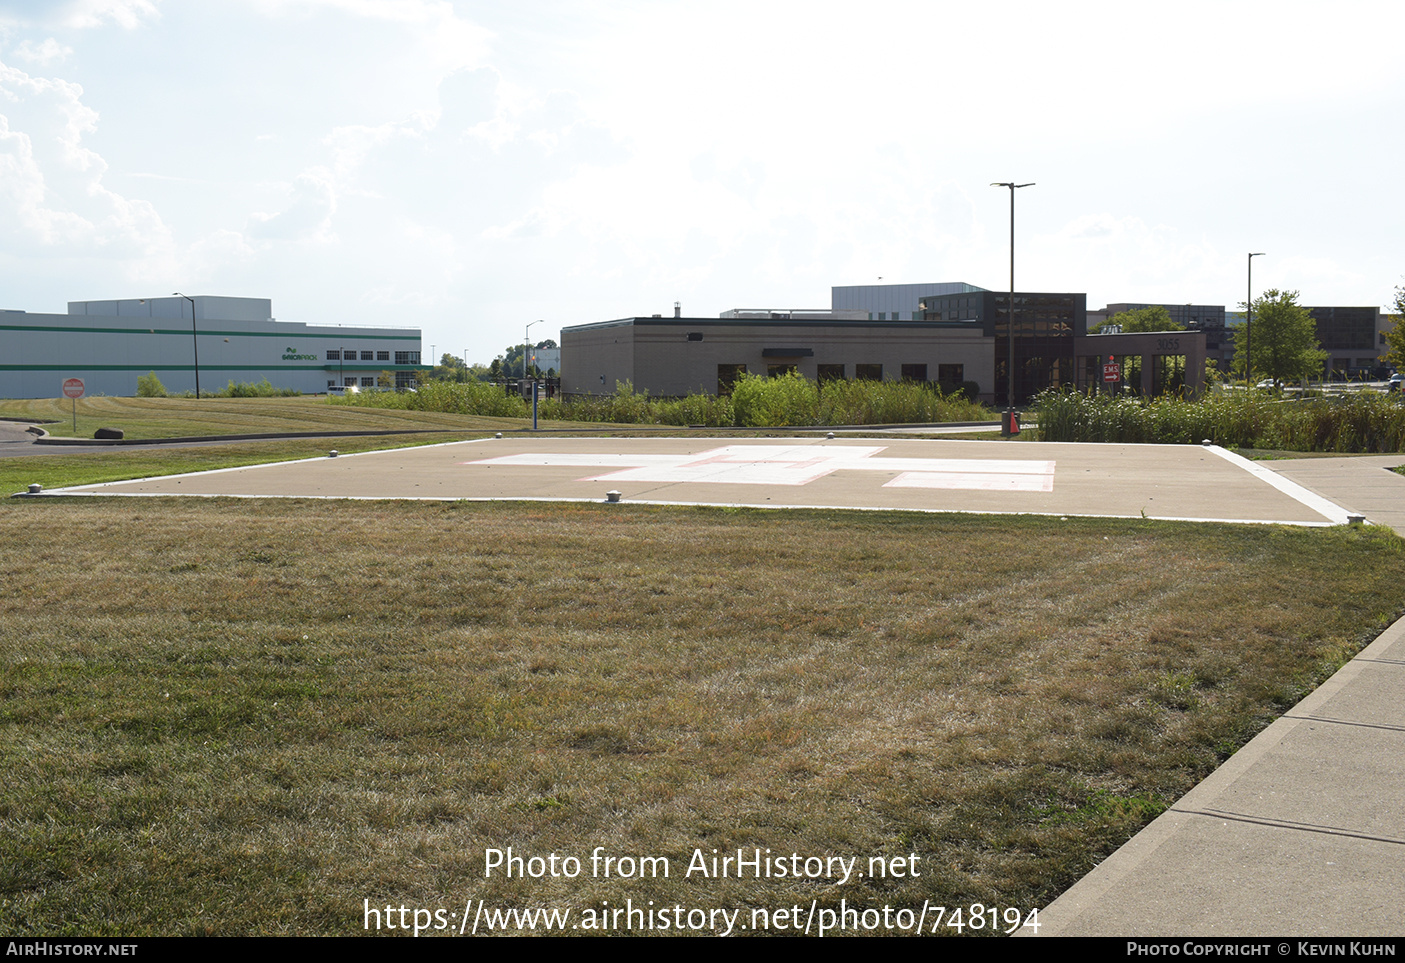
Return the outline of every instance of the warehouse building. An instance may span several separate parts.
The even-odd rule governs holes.
[[[68,314],[39,314],[16,310],[0,310],[0,398],[59,397],[64,379],[83,378],[87,395],[135,396],[138,377],[154,372],[170,393],[218,391],[232,382],[262,382],[307,393],[319,393],[336,386],[374,387],[384,379],[397,387],[409,386],[427,366],[421,365],[421,331],[415,328],[367,327],[280,321],[273,319],[270,299],[203,296],[68,302]]]
[[[940,284],[874,285],[832,289],[831,309],[733,309],[714,319],[642,316],[562,329],[562,391],[568,395],[610,394],[624,381],[653,396],[682,396],[693,393],[726,394],[742,372],[771,377],[793,371],[817,382],[832,379],[897,380],[934,383],[946,390],[974,382],[980,400],[1003,407],[1006,403],[1010,352],[1007,294],[957,282]],[[1116,385],[1147,394],[1175,391],[1199,392],[1203,385],[1205,334],[1197,331],[1088,336],[1084,293],[1015,292],[1014,321],[1015,404],[1024,405],[1046,388],[1103,386],[1103,366],[1114,362],[1128,377]]]
[[[873,321],[836,318],[823,311],[737,311],[724,318],[639,317],[568,327],[562,330],[562,391],[568,395],[610,394],[624,381],[653,396],[682,396],[695,393],[726,394],[743,371],[756,375],[778,375],[793,370],[811,380],[844,379],[928,381],[951,385],[973,380],[983,395],[991,390],[994,368],[992,343],[979,324],[912,321]]]

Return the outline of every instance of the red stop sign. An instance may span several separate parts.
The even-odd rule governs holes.
[[[84,381],[80,378],[68,378],[63,383],[63,392],[66,397],[75,399],[83,397],[85,392],[85,386]]]

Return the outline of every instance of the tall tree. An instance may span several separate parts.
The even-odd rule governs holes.
[[[1123,333],[1137,333],[1185,330],[1185,326],[1174,321],[1165,307],[1160,305],[1154,305],[1144,308],[1120,312],[1100,324],[1098,331],[1104,331],[1115,326],[1119,327]]]
[[[468,369],[463,359],[450,353],[444,353],[441,357],[439,364],[434,368],[431,376],[435,379],[456,382],[462,382],[468,379]]]
[[[1320,349],[1315,321],[1307,309],[1297,304],[1298,292],[1271,289],[1253,303],[1253,316],[1249,325],[1240,325],[1234,334],[1235,345],[1234,372],[1251,378],[1261,376],[1285,382],[1322,377],[1327,354]],[[1246,359],[1246,350],[1252,350],[1252,359]],[[1246,372],[1246,363],[1251,360],[1252,370]]]
[[[1385,338],[1389,349],[1382,359],[1386,364],[1394,366],[1399,370],[1405,368],[1405,287],[1396,287],[1395,302],[1396,313],[1393,327],[1384,333]]]
[[[1104,333],[1119,329],[1123,334],[1185,330],[1185,326],[1174,321],[1165,307],[1161,305],[1152,305],[1147,307],[1120,312],[1103,322],[1096,330]],[[1141,385],[1141,355],[1131,355],[1124,358],[1122,374],[1124,384],[1131,386]],[[1171,380],[1184,383],[1183,358],[1180,363],[1182,367],[1172,374]]]
[[[521,376],[523,372],[523,351],[525,346],[521,343],[508,346],[504,354],[504,374],[509,377]],[[527,371],[528,376],[541,377],[541,372],[537,364],[528,362]],[[539,349],[557,347],[557,343],[552,339],[546,339],[533,346]]]

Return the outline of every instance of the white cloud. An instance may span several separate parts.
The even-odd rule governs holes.
[[[314,167],[299,174],[289,190],[290,201],[283,211],[275,213],[256,212],[250,216],[249,234],[255,238],[287,240],[306,239],[325,241],[334,239],[331,222],[337,208],[337,197],[332,172],[324,167]]]
[[[73,0],[60,6],[58,12],[65,26],[80,28],[97,28],[111,22],[125,29],[135,29],[145,21],[159,18],[160,14],[156,3],[151,0]]]
[[[420,69],[439,76],[480,64],[489,49],[492,34],[471,21],[458,16],[452,4],[443,0],[253,0],[253,5],[269,16],[288,17],[308,17],[324,12],[400,25],[407,28],[415,48],[414,61]]]
[[[125,257],[141,257],[169,244],[169,231],[150,204],[120,196],[102,184],[107,165],[103,158],[83,144],[84,136],[96,129],[98,114],[82,102],[82,87],[60,80],[34,77],[0,63],[0,148],[0,223],[8,224],[8,230],[0,230],[0,244],[15,251],[39,246],[67,255],[110,249]]]
[[[23,41],[14,49],[13,54],[17,57],[30,63],[46,67],[62,62],[74,53],[73,48],[61,44],[50,36],[38,45],[27,39]]]

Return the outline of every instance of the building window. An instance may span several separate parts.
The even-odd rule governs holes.
[[[358,377],[348,376],[344,379],[346,387],[354,387],[358,385]]]
[[[829,381],[841,381],[845,379],[845,366],[842,364],[822,364],[817,366],[817,378],[818,382],[823,383]]]
[[[704,340],[703,332],[689,332],[687,335],[687,341],[692,342],[700,342]]]
[[[370,361],[374,360],[374,352],[368,350],[366,351],[361,351],[360,356],[360,361]]]
[[[395,374],[395,384],[396,390],[402,391],[416,386],[417,382],[416,376],[416,372],[408,371],[397,371]]]
[[[373,376],[367,377],[363,376],[360,380],[360,386],[364,388],[374,388],[376,385],[376,378]]]
[[[335,380],[328,380],[327,385],[328,388],[331,389],[336,387],[336,383]]]
[[[901,367],[901,376],[902,380],[910,382],[921,382],[925,383],[928,380],[927,375],[928,366],[925,364],[903,364]]]
[[[769,364],[767,368],[768,377],[773,378],[782,377],[797,372],[797,367],[793,364]]]
[[[734,385],[747,370],[747,366],[743,364],[718,364],[717,369],[717,395],[722,396],[729,396],[732,392]]]
[[[339,349],[329,349],[326,353],[326,360],[333,361],[339,361],[341,358]]]
[[[387,350],[376,351],[376,360],[386,362],[390,361],[390,352]]]
[[[938,383],[944,386],[949,385],[959,385],[964,379],[964,365],[960,364],[940,364],[938,367]]]
[[[855,364],[855,379],[862,380],[881,381],[883,377],[882,364]]]

